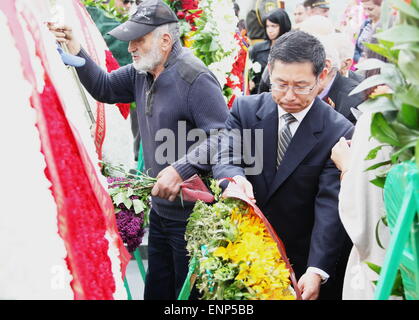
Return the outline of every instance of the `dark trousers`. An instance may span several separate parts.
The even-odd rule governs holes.
[[[319,300],[342,300],[343,285],[346,269],[347,264],[351,250],[352,250],[353,244],[351,240],[345,230],[345,238],[341,253],[337,262],[336,270],[335,275],[332,279],[330,279],[321,287]]]
[[[150,222],[148,244],[148,269],[145,283],[144,300],[176,300],[182,287],[188,272],[189,257],[187,255],[185,236],[186,222],[176,221],[168,219],[158,216],[155,210],[151,209],[150,214]],[[192,291],[190,299],[196,298],[196,290]]]

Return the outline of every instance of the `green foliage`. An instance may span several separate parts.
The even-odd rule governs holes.
[[[185,237],[187,241],[187,249],[190,255],[197,258],[200,262],[199,267],[199,276],[197,280],[197,287],[202,293],[204,299],[231,299],[236,300],[240,299],[251,298],[250,294],[242,292],[243,283],[234,281],[234,276],[238,274],[237,266],[230,264],[226,266],[222,264],[220,258],[209,256],[209,252],[226,243],[226,239],[232,242],[236,240],[238,236],[238,230],[236,226],[230,222],[230,215],[232,208],[239,206],[244,207],[246,206],[239,200],[228,198],[217,201],[214,205],[209,205],[201,201],[196,202],[193,211],[188,219],[188,223],[186,227]],[[211,181],[211,188],[214,193],[216,198],[220,198],[221,190],[216,183],[216,179]],[[220,283],[230,284],[221,286]]]
[[[218,184],[218,181],[214,179],[211,179],[210,188],[211,190],[214,195],[215,201],[218,201],[220,198],[222,193],[222,189],[221,188]]]
[[[208,23],[208,15],[202,13],[201,17],[196,20],[197,31],[193,37],[194,42],[193,45],[194,54],[204,62],[204,64],[208,66],[214,62],[221,60],[223,56],[223,52],[215,39],[214,35],[214,31],[209,28],[204,28]]]
[[[134,209],[135,213],[138,214],[144,211],[144,224],[145,226],[149,224],[149,214],[151,206],[150,195],[151,197],[151,191],[157,179],[151,177],[144,173],[138,171],[134,174],[129,173],[121,166],[115,166],[105,162],[101,162],[105,171],[114,173],[118,172],[122,174],[124,178],[112,178],[108,175],[110,179],[116,181],[109,182],[109,187],[108,192],[111,198],[115,208],[115,213],[117,213],[121,210],[121,206],[129,210]]]
[[[396,277],[391,294],[393,296],[403,297],[404,299],[404,289],[400,270],[398,270]],[[372,271],[379,275],[381,271],[381,267],[373,263],[369,262],[365,262]],[[374,284],[377,285],[377,281],[373,281]]]
[[[393,6],[399,10],[404,14],[408,16],[410,16],[416,19],[419,19],[419,12],[412,4],[410,5],[405,2],[406,1],[400,0],[392,0],[391,2]]]
[[[371,150],[370,151],[367,156],[364,160],[371,160],[376,158],[377,154],[382,148],[382,147],[386,145],[381,145]]]
[[[369,110],[374,112],[371,124],[371,135],[383,144],[393,146],[393,152],[389,160],[372,166],[366,170],[372,170],[387,164],[393,165],[416,157],[416,163],[419,163],[417,147],[419,139],[419,71],[418,63],[419,59],[419,12],[416,0],[409,4],[401,0],[391,0],[390,4],[400,10],[400,22],[391,28],[376,33],[378,44],[367,44],[368,48],[386,58],[389,62],[385,63],[377,59],[369,59],[357,66],[362,70],[380,69],[380,74],[368,78],[359,84],[351,93],[354,94],[381,85],[389,86],[390,91],[370,98],[358,107],[362,111]],[[385,175],[370,181],[376,185],[384,187]],[[381,146],[370,151],[366,159],[370,160],[375,158]]]
[[[385,117],[384,117],[383,113],[378,112],[373,115],[372,120],[371,129],[371,133],[375,138],[381,142],[386,143],[393,146],[399,146],[401,145],[396,134]]]
[[[393,63],[397,63],[398,56],[399,54],[399,50],[395,47],[393,42],[386,41],[384,40],[378,39],[378,44],[372,44],[366,43],[365,45],[371,50],[379,54],[384,57],[389,61]]]
[[[116,20],[122,23],[128,20],[129,18],[128,14],[123,14],[118,11],[114,5],[114,1],[109,1],[109,3],[106,3],[105,0],[81,0],[82,4],[86,5],[84,6],[89,6],[98,8],[104,11],[106,16],[109,18]]]
[[[369,181],[373,184],[381,188],[384,188],[385,182],[385,177],[382,177],[378,176],[374,179]]]
[[[371,150],[365,160],[375,159],[378,152],[385,145],[389,145],[394,148],[389,160],[372,165],[366,170],[372,170],[387,165],[387,169],[370,182],[379,187],[384,188],[387,173],[392,166],[403,161],[415,159],[419,169],[419,68],[418,64],[419,58],[419,0],[412,0],[410,4],[402,0],[383,1],[382,12],[382,24],[385,29],[376,34],[378,44],[366,44],[368,48],[386,58],[388,63],[382,62],[376,59],[370,59],[359,65],[360,69],[365,70],[380,69],[380,74],[367,79],[354,89],[353,93],[360,92],[378,85],[384,84],[391,88],[390,92],[384,93],[373,97],[359,106],[359,110],[369,110],[374,112],[371,123],[371,135],[383,144]],[[400,14],[400,22],[388,30],[389,17],[385,14],[390,5],[398,9]],[[400,269],[397,274],[391,295],[404,297],[404,291]],[[370,269],[379,274],[382,268],[372,263],[367,262]],[[378,223],[375,230],[378,246],[383,247],[378,236]],[[380,221],[387,225],[385,216]]]

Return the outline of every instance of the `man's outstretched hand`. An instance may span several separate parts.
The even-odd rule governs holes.
[[[224,192],[224,193],[228,193],[229,192],[229,188],[237,188],[241,191],[254,203],[256,203],[256,201],[254,197],[253,188],[252,184],[244,177],[239,175],[236,175],[231,179],[235,181],[230,181],[230,182]],[[222,182],[223,180],[219,181]]]

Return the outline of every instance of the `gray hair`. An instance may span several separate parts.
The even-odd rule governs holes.
[[[319,36],[317,37],[322,44],[324,48],[326,55],[326,60],[329,60],[333,71],[338,71],[340,68],[341,60],[340,60],[338,51],[334,42],[332,38],[329,34],[328,36]]]
[[[334,32],[334,26],[330,19],[327,18],[323,16],[318,15],[314,15],[309,17],[305,20],[299,25],[299,30],[303,31],[315,36],[325,36]]]
[[[351,58],[352,59],[354,55],[355,46],[354,44],[346,34],[342,33],[335,33],[330,35],[330,36],[338,51],[341,62],[342,62],[347,59]]]
[[[178,23],[177,22],[173,22],[173,23],[164,24],[160,26],[153,30],[153,38],[156,39],[160,37],[164,34],[166,33],[170,34],[173,40],[173,42],[175,42],[180,38],[179,27]]]

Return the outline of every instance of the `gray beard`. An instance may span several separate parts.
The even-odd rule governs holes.
[[[153,44],[152,48],[151,49],[145,56],[141,57],[138,61],[133,61],[133,65],[136,70],[140,72],[149,72],[153,70],[161,63],[163,59],[163,55],[162,54],[156,45]]]

